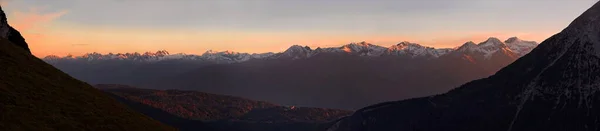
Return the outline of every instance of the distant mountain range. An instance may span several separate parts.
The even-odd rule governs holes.
[[[487,78],[472,81],[443,94],[398,101],[387,102],[365,107],[356,111],[353,115],[338,122],[327,131],[386,131],[395,130],[418,131],[596,131],[600,130],[600,110],[597,109],[600,105],[600,3],[599,1],[560,32],[547,39],[529,53]]]
[[[514,53],[521,56],[527,53],[538,44],[533,41],[528,41],[522,40],[516,37],[512,37],[503,42],[496,38],[492,37],[487,40],[478,44],[472,42],[468,42],[461,46],[454,48],[444,48],[438,49],[431,47],[423,46],[418,44],[405,41],[387,48],[382,46],[374,45],[366,42],[352,43],[338,47],[333,47],[323,48],[319,47],[314,50],[307,46],[294,45],[282,52],[276,53],[271,52],[267,53],[244,53],[229,51],[220,52],[209,50],[201,55],[187,54],[182,53],[172,54],[165,50],[153,52],[137,53],[113,53],[103,54],[94,52],[78,56],[69,55],[64,57],[59,57],[55,55],[50,55],[43,58],[45,61],[52,62],[63,60],[85,60],[89,61],[108,60],[124,60],[140,62],[155,62],[173,60],[182,60],[209,61],[217,63],[234,63],[243,62],[254,59],[265,59],[288,58],[296,59],[303,58],[307,58],[322,53],[343,53],[354,54],[362,56],[378,57],[383,56],[404,56],[417,57],[436,58],[454,52],[461,52],[470,51],[483,53],[487,54],[487,57],[493,53],[502,49],[509,50]]]
[[[487,77],[531,50],[538,45],[534,42],[522,40],[514,37],[503,42],[493,37],[479,43],[468,42],[456,48],[449,49],[437,49],[408,42],[403,42],[388,48],[363,42],[350,44],[339,47],[313,49],[296,45],[280,53],[253,54],[228,52],[214,52],[210,51],[201,55],[190,55],[176,54],[172,55],[165,51],[150,53],[101,54],[95,53],[77,57],[46,57],[44,60],[67,73],[81,80],[94,84],[119,84],[132,85],[144,88],[196,90],[211,93],[238,96],[286,105],[293,105],[309,107],[320,107],[350,109],[356,109],[371,104],[391,100],[403,99],[442,93],[471,80]]]

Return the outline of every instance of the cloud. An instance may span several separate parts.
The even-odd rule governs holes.
[[[31,6],[28,8],[10,8],[4,10],[7,14],[9,24],[16,29],[20,31],[23,36],[26,40],[35,55],[44,52],[49,52],[51,48],[55,45],[56,40],[54,35],[49,32],[53,32],[47,27],[50,27],[52,23],[62,16],[69,12],[65,10],[51,12],[49,11],[45,11],[46,7],[36,6]],[[0,4],[4,5],[11,2],[6,0],[0,0]]]
[[[27,32],[30,31],[35,31],[42,30],[44,25],[46,25],[50,23],[60,17],[68,13],[69,12],[65,10],[54,12],[46,12],[40,11],[44,9],[45,8],[37,7],[30,7],[29,10],[25,11],[15,11],[11,13],[13,17],[9,19],[9,24],[14,27],[21,31]]]

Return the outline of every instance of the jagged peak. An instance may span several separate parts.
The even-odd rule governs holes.
[[[477,43],[476,45],[473,41],[469,41],[467,42],[462,45],[458,47],[457,46],[457,50],[462,51],[473,48],[477,47]]]
[[[350,43],[343,46],[341,47],[352,46],[359,46],[363,47],[374,46],[374,45],[365,41],[360,42],[356,43],[354,42]]]
[[[398,46],[407,46],[411,45],[418,46],[422,46],[419,44],[407,41],[403,41],[395,45]]]
[[[478,45],[473,42],[473,41],[469,41],[465,43],[460,47],[474,46],[476,46]]]
[[[158,56],[162,56],[169,55],[169,52],[165,50],[159,50],[155,52],[145,52],[144,55],[154,56],[154,55]]]
[[[505,39],[505,43],[512,43],[522,41],[524,41],[519,38],[515,36],[514,36],[512,37],[511,37],[506,40]]]
[[[393,50],[400,50],[404,49],[408,47],[425,48],[429,48],[434,49],[431,47],[426,47],[416,43],[414,43],[407,41],[403,41],[399,43],[388,48],[388,50],[392,51]]]
[[[286,51],[295,50],[313,50],[308,46],[294,45],[293,45],[286,50]]]
[[[496,37],[489,37],[486,41],[479,43],[479,45],[483,45],[492,44],[496,45],[497,44],[504,44],[501,40]]]
[[[308,54],[308,53],[312,52],[312,49],[308,46],[294,45],[288,48],[288,49],[284,51],[284,53],[290,55],[300,53],[304,54]]]
[[[228,50],[222,51],[209,50],[202,54],[204,56],[207,55],[205,56],[212,55],[234,55],[243,54],[247,54],[245,53],[241,53],[233,51]]]

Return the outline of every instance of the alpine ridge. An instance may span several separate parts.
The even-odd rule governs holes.
[[[353,115],[339,121],[331,127],[328,131],[368,131],[407,130],[448,131],[531,131],[535,130],[552,131],[595,131],[600,130],[600,111],[593,108],[600,105],[600,69],[598,52],[600,48],[600,42],[598,38],[600,31],[600,2],[597,2],[560,32],[547,39],[528,54],[520,58],[490,77],[473,81],[465,84],[444,94],[392,102],[387,102],[366,107],[356,111]]]
[[[54,55],[50,55],[43,58],[46,62],[53,62],[59,60],[71,60],[76,59],[92,61],[103,60],[124,60],[140,62],[153,62],[175,60],[209,61],[219,63],[237,63],[255,59],[300,59],[309,58],[322,53],[339,53],[352,54],[362,56],[376,57],[385,56],[406,56],[413,57],[436,58],[455,52],[459,52],[466,49],[460,49],[466,46],[470,47],[466,50],[484,53],[488,59],[492,54],[505,48],[511,52],[520,56],[524,55],[537,46],[537,42],[521,40],[516,37],[509,38],[505,43],[496,38],[492,37],[485,41],[473,46],[465,44],[456,48],[436,48],[419,45],[419,44],[406,41],[387,47],[380,46],[365,42],[353,43],[347,44],[340,47],[328,47],[324,48],[320,47],[313,49],[307,46],[294,45],[282,52],[276,53],[271,52],[263,53],[244,53],[229,51],[220,51],[209,50],[200,55],[179,53],[175,54],[170,54],[165,50],[161,50],[154,52],[136,53],[138,52],[128,53],[113,53],[103,54],[94,52],[85,54],[81,56],[74,56],[70,55],[63,57],[59,57]]]

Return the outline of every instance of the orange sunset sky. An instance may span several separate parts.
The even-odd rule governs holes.
[[[389,46],[402,41],[409,41],[438,48],[455,47],[469,41],[480,42],[490,37],[497,37],[503,39],[514,36],[527,40],[541,41],[565,27],[569,22],[594,3],[596,0],[582,0],[578,1],[566,0],[543,1],[491,0],[486,1],[470,0],[458,0],[451,3],[435,0],[428,2],[407,1],[401,2],[393,2],[385,0],[349,0],[345,1],[335,0],[324,2],[311,1],[269,0],[244,1],[240,0],[224,0],[227,2],[174,0],[170,1],[149,0],[145,1],[128,0],[66,0],[49,2],[48,0],[8,0],[1,3],[8,16],[9,23],[22,32],[34,54],[39,57],[50,55],[64,56],[68,54],[79,55],[90,52],[115,53],[156,51],[164,49],[172,53],[181,53],[200,54],[210,49],[218,51],[230,50],[240,52],[258,53],[263,52],[280,52],[292,45],[307,45],[313,47],[339,46],[352,42],[366,41],[378,45]]]

